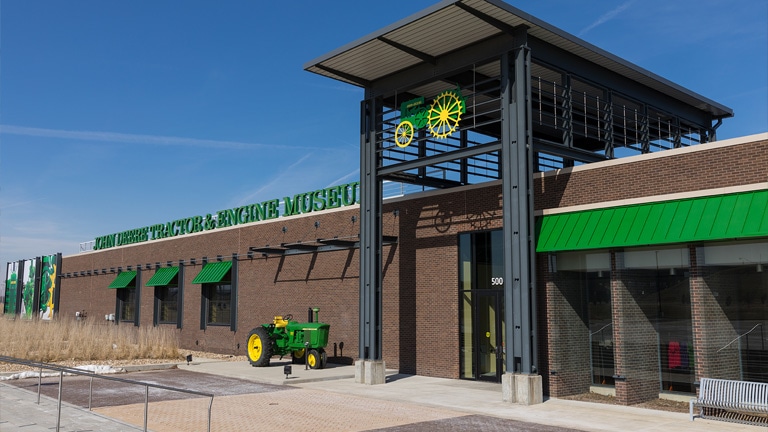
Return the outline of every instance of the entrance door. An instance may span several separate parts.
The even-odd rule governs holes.
[[[504,331],[502,323],[504,315],[503,306],[503,292],[497,291],[487,291],[477,293],[476,320],[475,344],[478,348],[476,352],[477,379],[500,382],[504,366]]]
[[[500,382],[505,367],[504,356],[504,299],[503,258],[501,230],[460,234],[459,238],[460,324],[460,378]]]

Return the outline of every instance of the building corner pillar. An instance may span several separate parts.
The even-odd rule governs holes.
[[[543,383],[541,375],[535,374],[521,374],[506,373],[502,375],[502,401],[510,403],[516,403],[520,405],[531,405],[543,403]]]
[[[366,360],[364,367],[364,384],[371,385],[384,384],[386,380],[385,367],[385,362],[382,360]]]
[[[355,361],[355,384],[365,384],[365,359],[359,359]]]

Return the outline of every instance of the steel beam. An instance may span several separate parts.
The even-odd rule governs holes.
[[[361,106],[361,133],[360,220],[360,287],[359,358],[366,360],[382,360],[381,343],[381,280],[381,252],[382,248],[381,227],[382,181],[377,172],[379,161],[376,138],[382,107],[381,100],[368,96]]]
[[[383,36],[379,36],[377,39],[395,48],[411,55],[425,62],[435,65],[436,63],[436,58],[423,52],[407,46],[396,42]]]
[[[478,145],[457,150],[442,153],[437,155],[426,157],[411,161],[400,163],[379,168],[377,172],[379,176],[385,176],[396,173],[407,171],[414,169],[461,159],[501,150],[502,146],[501,142],[493,142],[493,143]]]
[[[534,138],[533,146],[534,151],[546,153],[551,155],[555,155],[585,163],[590,163],[602,161],[608,159],[604,155],[597,153],[590,152],[573,147],[569,148],[562,144],[538,138]]]
[[[530,185],[533,173],[530,79],[530,50],[527,45],[527,29],[523,27],[515,30],[515,50],[502,58],[502,80],[504,84],[502,96],[503,115],[501,163],[502,167],[502,181],[504,256],[504,289],[506,340],[506,371],[517,373],[536,373],[534,364],[535,340],[532,322],[534,305],[533,298],[533,272],[535,256],[533,252],[533,199]]]
[[[237,253],[232,253],[232,261],[230,285],[230,299],[232,307],[230,309],[230,330],[233,332],[237,332],[238,328],[238,322],[237,307],[234,307],[238,304],[239,266],[239,262]]]

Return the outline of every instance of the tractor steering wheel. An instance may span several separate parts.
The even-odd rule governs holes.
[[[284,316],[283,314],[283,319],[289,321],[293,319],[293,318],[292,314],[285,314]]]

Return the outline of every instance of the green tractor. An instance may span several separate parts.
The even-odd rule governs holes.
[[[293,320],[293,316],[289,314],[274,317],[273,323],[263,324],[250,331],[247,341],[247,355],[252,366],[257,367],[269,366],[271,357],[275,355],[282,357],[290,353],[293,363],[306,364],[313,369],[324,368],[328,359],[325,350],[328,342],[329,324],[317,322],[317,315],[318,309],[314,309],[315,319],[311,322],[300,323]]]

